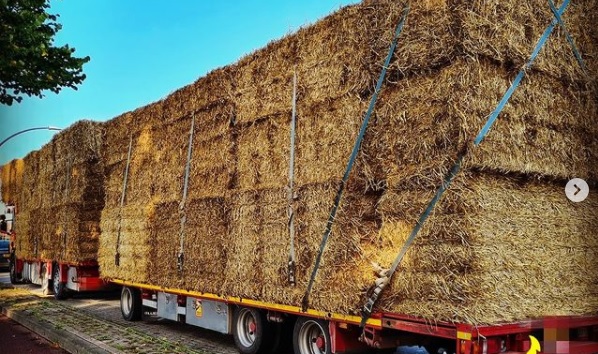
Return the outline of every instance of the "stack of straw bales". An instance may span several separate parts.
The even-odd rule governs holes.
[[[27,155],[21,162],[15,161],[7,166],[21,166],[22,181],[18,190],[12,193],[18,212],[15,230],[18,236],[16,244],[18,256],[27,259],[41,259],[75,263],[97,260],[100,231],[99,226],[100,217],[104,202],[104,172],[100,152],[103,130],[100,124],[89,121],[80,121],[55,136],[50,143]],[[7,197],[3,192],[3,200],[13,200]]]
[[[104,276],[170,287],[298,305],[305,290],[332,203],[402,8],[395,0],[368,0],[337,12],[183,88],[160,101],[108,121],[103,151],[106,164],[106,205],[102,213],[101,269]],[[597,312],[598,272],[594,271],[597,251],[598,201],[592,194],[584,203],[572,204],[561,191],[567,178],[582,177],[594,185],[598,179],[594,167],[598,161],[597,90],[579,68],[561,31],[557,29],[486,139],[464,162],[465,169],[433,214],[381,300],[378,308],[438,320],[484,323],[555,314],[584,314]],[[472,141],[553,17],[545,1],[518,2],[446,1],[414,1],[389,73],[338,214],[311,297],[311,307],[328,311],[357,314],[374,279],[371,261],[388,267],[459,152]],[[294,70],[298,73],[297,138],[294,203],[296,215],[297,287],[286,283],[289,245],[287,205],[292,79]],[[593,77],[598,71],[598,37],[595,1],[583,0],[570,5],[564,17]],[[195,121],[188,197],[182,205],[184,176],[192,117]],[[124,203],[120,206],[130,138],[133,148]],[[185,256],[183,271],[176,269],[181,239]],[[120,265],[114,264],[117,250],[120,254]]]
[[[23,159],[15,159],[2,167],[1,184],[2,201],[8,204],[15,204],[18,197],[19,192],[22,190],[23,182],[24,162]]]

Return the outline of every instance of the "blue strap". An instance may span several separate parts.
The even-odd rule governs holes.
[[[409,248],[431,213],[462,167],[462,162],[467,153],[467,145],[464,150],[460,152],[456,161],[422,214],[420,216],[410,234],[386,275],[389,282]],[[511,96],[520,83],[524,76],[527,69],[531,67],[541,49],[545,44],[557,23],[557,19],[554,19],[545,31],[534,49],[529,60],[524,67],[518,74],[511,86],[504,95],[496,108],[489,117],[486,123],[477,136],[474,142],[474,147],[477,147],[482,141],[505,106]],[[362,310],[362,315],[361,326],[363,329],[372,312],[375,304],[382,291],[386,285],[382,285],[377,287],[368,298]],[[569,0],[565,0],[558,11],[559,16],[564,12],[569,3]]]
[[[514,81],[488,119],[486,123],[477,136],[474,141],[475,146],[479,145],[488,133],[498,116],[501,112],[517,87],[518,87],[525,74],[526,70],[530,68],[535,60],[540,51],[553,31],[558,21],[557,22],[556,17],[546,29],[533,51],[528,62],[525,65],[523,69],[521,69]],[[569,3],[569,0],[565,0],[557,12],[558,15],[562,15]]]
[[[561,16],[555,6],[553,0],[548,0],[550,8],[555,18],[565,34],[566,38],[570,45],[572,49],[573,53],[585,75],[589,78],[589,73],[581,56],[574,42],[572,37],[567,30],[563,20]]]
[[[315,278],[321,262],[321,258],[330,235],[337,211],[348,179],[358,153],[367,128],[380,91],[393,55],[397,46],[399,36],[402,31],[410,7],[406,5],[403,11],[403,15],[396,29],[393,40],[377,83],[367,111],[351,154],[344,174],[335,198],[326,226],[320,246],[306,291],[302,300],[302,309],[305,313],[309,304],[309,296],[311,292]]]

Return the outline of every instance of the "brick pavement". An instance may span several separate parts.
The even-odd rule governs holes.
[[[43,335],[52,337],[51,339],[59,342],[63,348],[70,352],[82,353],[86,352],[103,353],[186,353],[211,354],[236,354],[231,337],[174,322],[151,317],[141,322],[128,322],[121,319],[117,300],[78,301],[76,300],[59,302],[49,298],[38,296],[24,289],[16,289],[0,286],[0,306],[5,313],[28,327],[33,326]]]

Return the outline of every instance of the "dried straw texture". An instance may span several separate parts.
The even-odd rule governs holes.
[[[429,76],[406,79],[384,89],[364,146],[364,152],[373,168],[374,178],[387,178],[390,185],[427,182],[430,186],[437,185],[460,151],[480,130],[504,93],[509,88],[511,76],[505,70],[486,61],[458,60],[452,65]],[[485,140],[474,152],[474,157],[467,166],[483,169],[552,176],[564,179],[575,177],[596,180],[598,176],[594,167],[598,162],[598,141],[594,138],[598,129],[594,118],[598,116],[596,91],[568,86],[549,76],[536,73],[525,80],[515,93]]]
[[[149,235],[150,226],[157,215],[156,207],[152,202],[143,205],[126,206],[122,209],[117,206],[102,209],[101,224],[102,231],[97,259],[100,266],[100,271],[103,277],[123,279],[139,282],[148,282],[149,277],[148,270],[152,249],[161,247],[155,240],[150,240]],[[116,265],[115,256],[118,250],[119,256],[119,266]]]
[[[74,263],[96,260],[97,256],[100,231],[99,225],[101,211],[104,205],[103,165],[100,152],[103,130],[101,124],[89,121],[80,121],[55,136],[52,141],[40,149],[26,156],[24,160],[23,185],[35,187],[21,189],[19,197],[18,216],[15,228],[18,235],[17,250],[20,257],[31,259],[35,258]]]
[[[19,193],[22,189],[23,184],[24,160],[22,159],[15,159],[2,167],[1,184],[1,198],[4,203],[9,204],[17,204]]]
[[[278,41],[169,95],[166,99],[108,121],[104,149],[106,165],[106,204],[102,214],[101,267],[103,276],[193,290],[298,305],[307,284],[332,203],[402,9],[396,0],[370,0],[344,8],[320,21]],[[572,177],[582,177],[595,184],[598,179],[594,166],[598,161],[596,87],[580,71],[558,28],[481,146],[473,150],[464,163],[465,171],[429,221],[380,305],[381,309],[413,314],[428,319],[485,323],[560,313],[596,313],[596,276],[578,277],[573,268],[595,262],[595,199],[574,206],[564,199],[560,182]],[[312,308],[356,314],[373,279],[370,260],[388,267],[414,223],[460,151],[468,146],[509,86],[551,18],[546,2],[432,0],[414,2],[345,194],[311,296]],[[290,287],[285,279],[288,259],[287,196],[292,80],[294,69],[298,74],[296,167],[297,287]],[[564,17],[592,72],[596,72],[596,3],[585,0],[572,5]],[[181,208],[191,118],[196,118],[188,196]],[[134,144],[123,209],[120,205],[130,136]],[[557,240],[567,234],[576,250],[568,253]],[[182,272],[176,268],[182,239],[185,260]],[[121,256],[120,267],[114,261],[117,248]],[[584,225],[573,222],[580,212]]]
[[[181,211],[177,202],[164,203],[157,206],[157,211],[161,217],[156,217],[146,231],[150,234],[152,245],[148,267],[149,271],[149,281],[153,284],[159,284],[163,286],[221,294],[223,284],[225,280],[225,269],[228,245],[230,244],[227,233],[227,225],[228,213],[223,198],[207,198],[189,201],[184,210],[187,216],[183,231],[183,236],[181,236]],[[183,271],[179,271],[177,265],[181,239],[183,240],[184,263]]]
[[[421,235],[407,254],[391,286],[381,301],[381,309],[416,315],[435,320],[462,321],[470,323],[489,323],[552,315],[594,314],[597,308],[598,276],[594,265],[598,259],[598,242],[594,234],[598,225],[597,198],[592,196],[582,203],[573,203],[567,200],[560,184],[491,174],[467,173],[460,176],[422,231]],[[379,206],[384,222],[379,234],[378,247],[385,250],[398,250],[406,239],[420,208],[413,206],[414,190],[400,191],[386,193]],[[385,264],[391,264],[395,252],[381,252],[372,249],[373,260]],[[421,191],[419,195],[426,195],[429,191]]]
[[[492,58],[502,64],[518,68],[526,62],[533,48],[545,29],[554,17],[547,2],[536,0],[523,3],[515,1],[463,1],[455,1],[455,7],[462,24],[461,29],[463,37],[462,45],[465,53]],[[595,78],[598,73],[598,31],[594,25],[598,19],[596,12],[596,3],[591,0],[582,0],[570,3],[562,17],[582,56],[586,59],[591,76]],[[549,40],[534,66],[534,70],[539,70],[566,81],[576,81],[584,77],[579,65],[576,64],[570,47],[566,40],[562,29],[558,28]],[[561,2],[557,2],[557,8]]]

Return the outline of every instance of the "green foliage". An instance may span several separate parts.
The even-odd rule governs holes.
[[[77,85],[81,84],[86,77],[82,69],[83,65],[89,61],[90,57],[78,58],[73,56],[75,49],[66,45],[59,47],[54,47],[54,36],[62,27],[57,21],[58,15],[53,15],[46,12],[49,7],[49,0],[0,0],[0,104],[11,105],[14,101],[20,102],[24,95],[43,97],[43,91],[48,90],[57,93],[64,87],[77,89]]]

